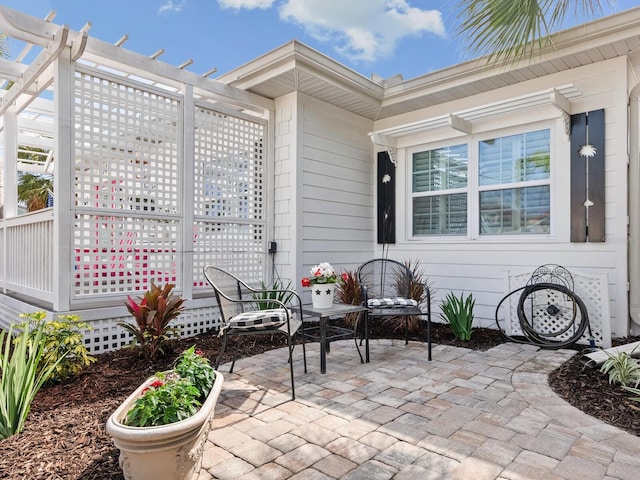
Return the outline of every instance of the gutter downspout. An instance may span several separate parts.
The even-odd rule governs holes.
[[[628,179],[629,196],[628,200],[629,222],[628,258],[629,280],[629,314],[631,319],[630,330],[640,332],[640,144],[640,84],[636,84],[631,91],[629,97],[629,156]]]

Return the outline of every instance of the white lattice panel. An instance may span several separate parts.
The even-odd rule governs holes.
[[[117,325],[118,321],[129,323],[133,321],[131,316],[117,318],[88,321],[92,329],[83,331],[85,345],[91,354],[96,354],[111,351],[126,347],[131,344],[132,335],[123,328]],[[218,307],[210,307],[184,310],[182,314],[175,320],[173,324],[181,327],[180,331],[181,337],[189,337],[206,332],[212,328],[218,328],[220,321]]]
[[[258,284],[262,281],[266,256],[264,252],[264,226],[259,224],[214,223],[196,222],[197,234],[194,239],[194,282],[196,287],[207,289],[210,288],[203,275],[204,266],[211,264],[226,269],[249,283]]]
[[[210,218],[224,218],[248,220],[262,220],[264,216],[264,163],[263,148],[265,127],[261,123],[212,111],[198,106],[195,112],[195,122],[196,126],[194,150],[195,162],[195,192],[194,215]]]
[[[592,332],[597,346],[607,348],[611,346],[611,324],[609,312],[608,280],[606,274],[590,275],[571,271],[574,282],[573,292],[582,300],[586,307]],[[553,298],[534,298],[533,309],[531,314],[532,303],[526,303],[527,318],[533,318],[536,322],[534,326],[537,332],[546,333],[556,332],[567,326],[558,321],[561,316],[548,315],[545,310],[549,304],[553,304],[560,308],[573,309],[572,303],[557,292],[552,292]],[[522,335],[522,331],[517,313],[520,291],[510,297],[505,314],[505,332],[509,335],[517,336]],[[531,277],[531,272],[518,274],[508,274],[508,293],[526,285]],[[587,330],[577,343],[589,345],[589,331]],[[566,340],[572,336],[572,331],[568,330],[567,332],[559,336],[558,340]],[[579,308],[576,317],[576,322],[580,321]]]
[[[77,214],[74,232],[74,298],[101,293],[115,293],[148,290],[151,280],[160,285],[166,283],[179,284],[179,271],[177,265],[178,222],[148,218],[83,215]]]
[[[263,277],[266,244],[264,211],[265,199],[264,122],[218,112],[202,107],[196,107],[195,118],[196,125],[194,151],[195,173],[194,184],[195,192],[194,213],[195,219],[193,272],[195,289],[210,289],[203,276],[204,265],[213,264],[226,268],[247,281],[259,283]]]
[[[144,89],[138,85],[125,83],[120,79],[89,70],[77,70],[75,84],[75,163],[76,181],[75,190],[76,206],[81,207],[166,213],[176,213],[179,193],[180,155],[179,149],[181,106],[178,99],[151,89]]]

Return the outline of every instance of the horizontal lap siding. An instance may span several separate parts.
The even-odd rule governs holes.
[[[310,267],[320,262],[328,261],[340,271],[353,269],[364,260],[371,258],[373,251],[373,174],[372,147],[368,134],[372,129],[372,123],[365,119],[301,95],[302,133],[301,153],[302,157],[301,187],[302,209],[302,275],[306,275]]]
[[[552,208],[555,229],[551,238],[520,238],[480,237],[477,241],[459,237],[409,240],[411,227],[409,215],[410,204],[407,178],[410,174],[411,160],[405,149],[398,150],[399,163],[398,174],[404,177],[397,185],[397,208],[399,219],[396,244],[390,246],[390,257],[405,260],[419,261],[434,290],[435,318],[439,319],[439,304],[449,291],[473,293],[476,300],[475,312],[478,325],[493,326],[496,306],[507,292],[507,275],[531,272],[539,266],[547,263],[564,265],[569,271],[591,275],[607,273],[610,300],[611,328],[614,337],[626,335],[628,313],[626,284],[627,276],[627,238],[626,217],[627,213],[626,102],[626,66],[624,58],[523,83],[520,87],[505,89],[501,94],[502,98],[509,98],[550,87],[573,83],[583,95],[572,100],[572,114],[605,108],[605,207],[606,243],[570,243],[568,226],[570,219],[567,190],[569,183],[569,148],[559,120],[554,128],[556,140],[552,189],[555,204]],[[526,125],[531,117],[524,113],[510,114],[508,119],[495,118],[486,122],[493,127],[501,126]],[[414,112],[407,116],[383,120],[384,127],[404,124],[433,116],[432,110],[426,109],[418,114]],[[450,111],[462,110],[486,102],[487,98],[470,98],[467,105],[455,104]],[[441,140],[456,138],[457,134],[444,129],[427,136]],[[422,145],[425,135],[416,135],[415,140],[402,138],[402,146]],[[474,132],[482,131],[487,125],[474,124]],[[560,112],[552,112],[556,119]],[[384,128],[376,124],[374,129]]]

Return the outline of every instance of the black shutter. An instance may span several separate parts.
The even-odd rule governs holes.
[[[391,161],[387,151],[378,152],[377,163],[377,224],[378,228],[377,235],[377,244],[391,244],[395,242],[395,167]]]
[[[594,111],[571,116],[571,242],[605,242],[605,188],[604,109]],[[582,149],[587,145],[591,145],[596,150],[589,152]],[[587,207],[584,203],[588,201],[592,204]]]

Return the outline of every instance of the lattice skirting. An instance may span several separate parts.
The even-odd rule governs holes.
[[[109,309],[104,309],[104,316],[100,309],[92,311],[63,312],[79,314],[81,320],[92,326],[90,330],[83,331],[85,344],[90,354],[98,354],[129,346],[133,336],[116,324],[120,322],[126,322],[130,323],[134,321],[130,315],[116,317],[108,314]],[[218,328],[220,321],[219,309],[215,306],[208,304],[215,304],[215,300],[211,299],[206,306],[195,306],[189,309],[185,309],[175,321],[175,325],[180,326],[180,336],[185,337],[191,337],[205,332],[212,328]],[[56,318],[58,314],[8,297],[1,297],[0,302],[0,328],[8,330],[9,326],[22,320],[18,317],[22,313],[41,310],[46,311],[48,320]],[[206,302],[199,301],[201,305]]]
[[[597,346],[605,348],[611,347],[611,322],[607,273],[592,275],[570,271],[574,281],[574,292],[585,304],[592,332]],[[504,330],[509,335],[517,336],[523,334],[517,314],[517,308],[520,294],[516,293],[509,298],[508,310],[503,313],[505,319]],[[509,272],[507,280],[507,292],[511,292],[525,285],[531,276],[532,272],[513,274]],[[553,321],[550,319],[546,319],[542,317],[536,326],[536,330],[542,333],[554,332],[553,325],[544,323]],[[588,329],[577,343],[589,345],[589,334]],[[569,331],[557,338],[564,341],[573,334]],[[581,320],[579,310],[575,321]]]

